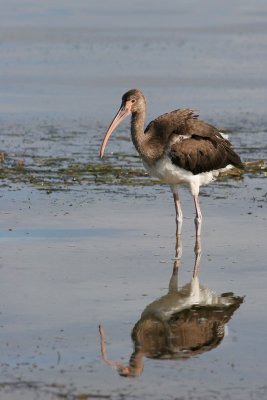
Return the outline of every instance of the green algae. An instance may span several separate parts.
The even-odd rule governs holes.
[[[129,157],[125,157],[123,165],[115,165],[109,162],[101,163],[73,163],[73,159],[53,157],[32,158],[32,162],[17,161],[7,157],[5,161],[0,164],[0,177],[2,181],[2,185],[10,183],[24,183],[38,188],[36,189],[53,191],[60,190],[67,190],[76,185],[86,184],[87,185],[124,185],[128,186],[161,184],[158,180],[151,179],[142,166],[141,162],[136,163],[129,162]],[[220,174],[219,179],[224,180],[230,179],[239,180],[243,178],[247,173],[250,177],[257,175],[267,176],[267,163],[265,160],[247,161],[244,170],[240,170],[235,168],[225,171]]]

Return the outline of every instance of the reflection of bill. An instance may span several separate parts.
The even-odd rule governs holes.
[[[192,280],[178,290],[178,272],[182,251],[181,237],[177,236],[176,249],[176,256],[167,294],[156,300],[147,306],[132,331],[132,338],[134,345],[134,350],[130,358],[128,366],[107,359],[105,345],[105,337],[103,327],[99,327],[101,342],[102,359],[105,363],[118,370],[120,375],[133,377],[141,375],[144,367],[144,357],[159,359],[185,359],[213,349],[221,343],[226,331],[226,325],[242,302],[244,298],[228,293],[218,295],[212,290],[199,285],[198,273],[201,250],[200,239],[196,238],[195,251],[195,261]]]

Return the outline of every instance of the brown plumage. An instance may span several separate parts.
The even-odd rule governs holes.
[[[239,156],[233,150],[230,142],[221,135],[217,128],[203,121],[198,119],[198,115],[191,109],[179,109],[168,113],[164,114],[149,123],[144,133],[148,133],[153,137],[165,144],[165,150],[168,154],[173,164],[179,167],[192,172],[195,175],[201,173],[224,168],[230,164],[238,168],[244,168]]]
[[[145,97],[139,89],[131,89],[123,95],[121,107],[109,127],[103,140],[99,156],[102,158],[109,137],[119,123],[127,116],[131,114],[131,135],[134,146],[140,155],[145,167],[151,175],[157,177],[163,182],[169,184],[172,190],[175,204],[176,213],[177,233],[181,234],[182,218],[182,212],[177,189],[178,184],[188,184],[195,201],[196,215],[195,221],[196,227],[196,236],[200,235],[202,217],[198,200],[199,187],[210,182],[215,179],[221,169],[232,165],[238,168],[244,168],[239,156],[234,151],[229,141],[223,137],[217,128],[199,119],[197,114],[192,109],[179,109],[162,115],[149,123],[145,130],[144,125],[146,113],[146,104]]]
[[[128,364],[124,365],[120,362],[116,362],[107,358],[104,329],[99,325],[99,330],[101,342],[101,353],[103,362],[111,367],[116,368],[120,375],[126,377],[136,377],[141,375],[144,369],[144,357],[163,360],[187,359],[215,349],[221,343],[225,335],[226,325],[243,302],[244,298],[230,292],[218,294],[210,288],[200,285],[198,276],[201,251],[201,240],[197,237],[194,246],[195,257],[191,280],[182,287],[178,286],[182,252],[181,237],[176,236],[175,259],[168,287],[168,292],[147,305],[133,329],[131,335],[134,346],[134,350]]]

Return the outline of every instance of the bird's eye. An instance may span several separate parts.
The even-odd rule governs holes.
[[[135,99],[131,99],[131,102],[132,104],[136,102],[136,100]]]

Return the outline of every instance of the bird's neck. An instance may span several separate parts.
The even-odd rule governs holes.
[[[145,113],[135,112],[136,113],[132,113],[131,122],[131,135],[133,143],[140,155],[142,155],[143,151],[143,147],[146,140],[145,134],[144,133]]]
[[[158,159],[161,152],[159,150],[157,141],[151,136],[150,132],[144,133],[145,112],[136,112],[132,113],[131,124],[131,135],[133,143],[138,152],[142,158],[146,163],[150,165],[154,163]]]

